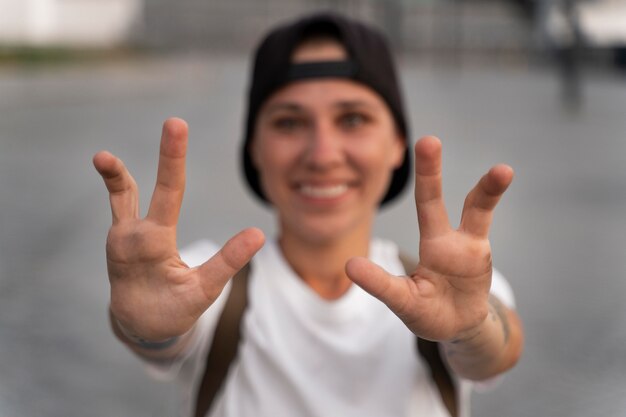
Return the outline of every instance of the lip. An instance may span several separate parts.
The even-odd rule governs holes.
[[[303,195],[307,197],[323,199],[329,199],[336,198],[346,193],[349,188],[348,184],[344,183],[343,184],[329,185],[323,185],[303,184],[298,187],[298,191]]]
[[[325,203],[334,203],[343,200],[349,193],[354,186],[351,182],[347,181],[317,182],[302,181],[295,184],[294,189],[301,197],[310,202]]]

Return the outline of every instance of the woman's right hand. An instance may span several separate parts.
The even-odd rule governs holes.
[[[210,259],[198,267],[190,268],[180,259],[176,242],[176,228],[185,188],[185,161],[188,131],[187,125],[182,119],[167,119],[163,127],[156,185],[146,218],[140,218],[137,185],[120,159],[105,151],[100,152],[94,156],[93,163],[108,189],[113,218],[106,245],[107,268],[111,289],[111,313],[125,330],[143,339],[157,341],[181,335],[191,329],[198,318],[217,298],[230,278],[248,262],[264,243],[264,235],[258,228],[245,229],[233,237]]]

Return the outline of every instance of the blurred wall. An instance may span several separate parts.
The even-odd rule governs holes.
[[[449,0],[235,0],[151,0],[145,3],[143,28],[140,43],[149,47],[172,49],[227,49],[238,48],[247,51],[258,41],[259,34],[274,24],[310,11],[330,9],[367,21],[382,28],[397,50],[409,52],[449,53],[463,49],[476,51],[525,53],[531,47],[532,35],[528,28],[533,24],[522,17],[514,3],[509,0],[473,0],[469,1]]]
[[[0,45],[19,46],[65,46],[98,48],[114,46],[125,42],[140,25],[143,8],[143,0],[0,0]]]
[[[332,9],[369,22],[382,28],[398,51],[432,54],[457,54],[461,51],[470,51],[474,55],[483,53],[500,55],[504,54],[527,55],[532,48],[532,22],[522,17],[511,0],[303,0],[26,0],[0,0],[0,46],[49,46],[105,48],[129,44],[156,49],[232,50],[237,49],[247,51],[258,41],[259,34],[275,23],[315,10]]]

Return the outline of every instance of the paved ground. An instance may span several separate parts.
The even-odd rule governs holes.
[[[188,188],[180,228],[180,244],[208,235],[220,242],[242,227],[257,224],[272,234],[272,218],[244,192],[234,161],[239,137],[246,60],[238,56],[182,56],[172,59],[120,62],[101,65],[0,69],[0,395],[0,417],[175,416],[174,388],[146,379],[138,362],[111,337],[106,320],[108,294],[103,247],[109,220],[106,192],[91,165],[91,155],[104,147],[123,157],[138,180],[145,208],[154,180],[161,120],[174,114],[188,119],[191,129]],[[492,163],[506,161],[516,168],[517,178],[497,213],[492,235],[495,261],[514,286],[527,333],[525,357],[494,392],[474,396],[475,415],[485,417],[547,417],[626,416],[626,221],[626,80],[597,75],[587,80],[585,105],[578,114],[566,112],[559,101],[558,86],[551,73],[514,69],[495,71],[485,66],[460,72],[405,63],[403,68],[415,135],[434,133],[444,139],[445,189],[452,218],[457,218],[465,192]],[[378,233],[394,238],[409,251],[417,242],[411,201],[407,198],[381,215]]]

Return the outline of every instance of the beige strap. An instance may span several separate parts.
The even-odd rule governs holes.
[[[231,279],[232,285],[228,298],[218,322],[210,349],[207,358],[205,372],[197,394],[195,414],[196,417],[204,417],[209,410],[218,392],[226,379],[230,365],[234,362],[241,337],[241,323],[247,304],[247,286],[250,268],[248,264]]]

